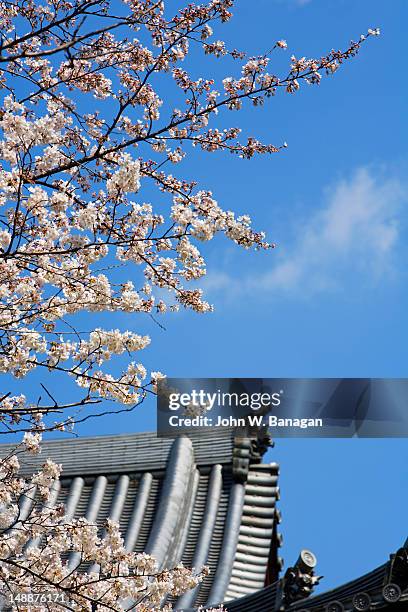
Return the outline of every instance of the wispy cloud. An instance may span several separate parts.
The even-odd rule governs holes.
[[[382,178],[374,169],[360,168],[348,179],[343,179],[325,190],[322,204],[307,219],[299,219],[294,240],[289,244],[280,246],[280,254],[273,255],[274,267],[256,276],[237,280],[222,272],[208,275],[207,288],[211,293],[221,289],[234,294],[256,289],[265,293],[310,295],[315,293],[349,288],[357,278],[359,283],[375,283],[396,272],[396,255],[400,242],[402,227],[408,208],[408,188],[398,179]]]

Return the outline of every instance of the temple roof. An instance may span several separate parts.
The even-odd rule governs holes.
[[[63,465],[60,489],[54,494],[54,503],[64,502],[69,517],[85,517],[101,526],[108,516],[119,521],[127,549],[154,554],[161,568],[172,567],[180,561],[190,567],[210,566],[210,573],[196,589],[182,596],[174,604],[176,609],[186,609],[232,600],[255,592],[277,579],[281,563],[278,554],[280,539],[276,528],[280,518],[275,504],[279,496],[277,463],[262,463],[262,456],[268,445],[268,438],[263,434],[236,436],[233,430],[223,430],[173,439],[158,438],[152,433],[74,438],[43,442],[41,456],[29,456],[21,461],[23,474],[30,474],[48,457]],[[72,553],[69,562],[73,567],[78,561]],[[1,445],[1,455],[7,451],[7,445]]]
[[[199,586],[172,602],[176,610],[194,610],[198,607],[224,603],[229,612],[277,612],[281,610],[296,612],[335,612],[391,609],[397,612],[408,609],[408,541],[380,567],[346,584],[315,596],[309,596],[318,580],[314,575],[316,559],[310,551],[302,551],[297,562],[281,576],[282,561],[278,555],[281,539],[278,529],[280,517],[276,504],[279,498],[278,476],[279,470],[277,463],[263,463],[263,456],[270,442],[264,430],[238,432],[224,428],[175,438],[159,438],[153,433],[75,438],[43,442],[40,456],[22,456],[22,474],[30,474],[48,457],[63,465],[62,479],[53,492],[52,503],[64,502],[68,517],[85,517],[101,526],[108,517],[119,522],[128,550],[154,554],[161,568],[172,567],[181,561],[188,567],[210,566],[210,573]],[[29,512],[28,499],[24,497],[21,506],[21,519]],[[14,446],[1,444],[0,456],[5,456]],[[79,563],[75,552],[70,554],[69,563],[73,568]]]

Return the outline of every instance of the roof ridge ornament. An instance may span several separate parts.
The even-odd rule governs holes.
[[[233,466],[232,470],[234,479],[238,482],[246,482],[248,475],[250,463],[261,463],[263,455],[266,453],[267,449],[274,446],[269,433],[265,427],[256,428],[248,427],[237,432],[234,438],[234,444],[232,456],[233,462]]]
[[[284,610],[294,602],[305,599],[311,595],[315,586],[319,583],[323,576],[317,576],[314,572],[317,562],[316,556],[310,550],[302,549],[295,564],[287,569],[283,578],[280,582],[277,594],[276,610]]]

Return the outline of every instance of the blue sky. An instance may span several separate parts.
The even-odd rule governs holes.
[[[259,53],[282,37],[290,47],[279,63],[291,55],[319,56],[334,47],[341,48],[371,27],[381,27],[382,37],[370,40],[359,55],[333,77],[324,80],[319,88],[303,88],[298,95],[275,98],[261,110],[250,110],[241,117],[233,115],[231,124],[239,120],[250,133],[278,145],[287,140],[289,147],[278,155],[243,161],[231,156],[207,156],[191,169],[191,174],[212,190],[223,206],[250,213],[256,226],[264,229],[279,248],[270,253],[247,254],[222,241],[208,250],[208,293],[216,308],[214,315],[202,316],[185,313],[166,319],[166,332],[156,333],[151,351],[158,368],[173,376],[356,376],[403,377],[408,375],[406,313],[408,300],[406,271],[408,194],[405,109],[403,103],[404,86],[399,66],[408,5],[400,1],[344,0],[302,2],[259,0],[255,2],[237,1],[233,20],[220,31],[230,45]],[[268,457],[281,463],[283,555],[287,566],[296,559],[301,547],[310,547],[319,558],[319,572],[325,575],[321,590],[352,578],[385,561],[408,535],[406,520],[408,465],[408,443],[404,440],[279,440]],[[154,426],[154,408],[149,416],[134,415],[113,427],[119,431]]]
[[[291,56],[319,56],[333,48],[342,48],[370,27],[381,27],[382,36],[368,41],[359,55],[318,87],[303,87],[296,96],[280,95],[260,109],[249,109],[241,115],[226,115],[231,125],[241,124],[247,133],[278,145],[285,141],[290,145],[281,153],[248,161],[221,155],[195,156],[178,170],[213,191],[221,206],[252,215],[255,227],[265,230],[278,247],[274,252],[249,254],[220,239],[207,248],[208,276],[204,284],[216,311],[210,315],[181,313],[167,317],[163,331],[147,319],[124,318],[121,323],[136,331],[151,334],[154,341],[143,357],[151,367],[175,377],[326,377],[407,377],[407,313],[408,299],[406,266],[408,201],[407,166],[407,126],[404,102],[406,87],[401,67],[408,8],[406,1],[360,0],[237,0],[233,20],[216,33],[231,46],[259,54],[283,37],[290,47],[277,58],[281,67]],[[278,440],[269,457],[281,463],[283,555],[287,565],[295,560],[301,547],[310,547],[317,555],[325,589],[382,563],[407,537],[408,443],[404,440]],[[132,414],[88,422],[79,431],[85,435],[150,430],[156,426],[153,401]],[[214,65],[214,75],[222,76],[221,62]],[[173,0],[167,6],[180,8],[181,2]]]

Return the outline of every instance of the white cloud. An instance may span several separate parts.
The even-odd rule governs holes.
[[[220,272],[209,274],[207,287],[210,292],[220,290],[234,293],[256,290],[276,294],[289,293],[309,295],[317,292],[351,288],[356,280],[360,283],[375,283],[394,274],[400,235],[408,198],[408,191],[398,179],[384,179],[372,169],[359,168],[349,180],[341,180],[325,190],[323,206],[314,210],[308,218],[297,220],[295,236],[290,245],[283,245],[270,257],[274,264],[271,269],[251,278],[235,280]]]

